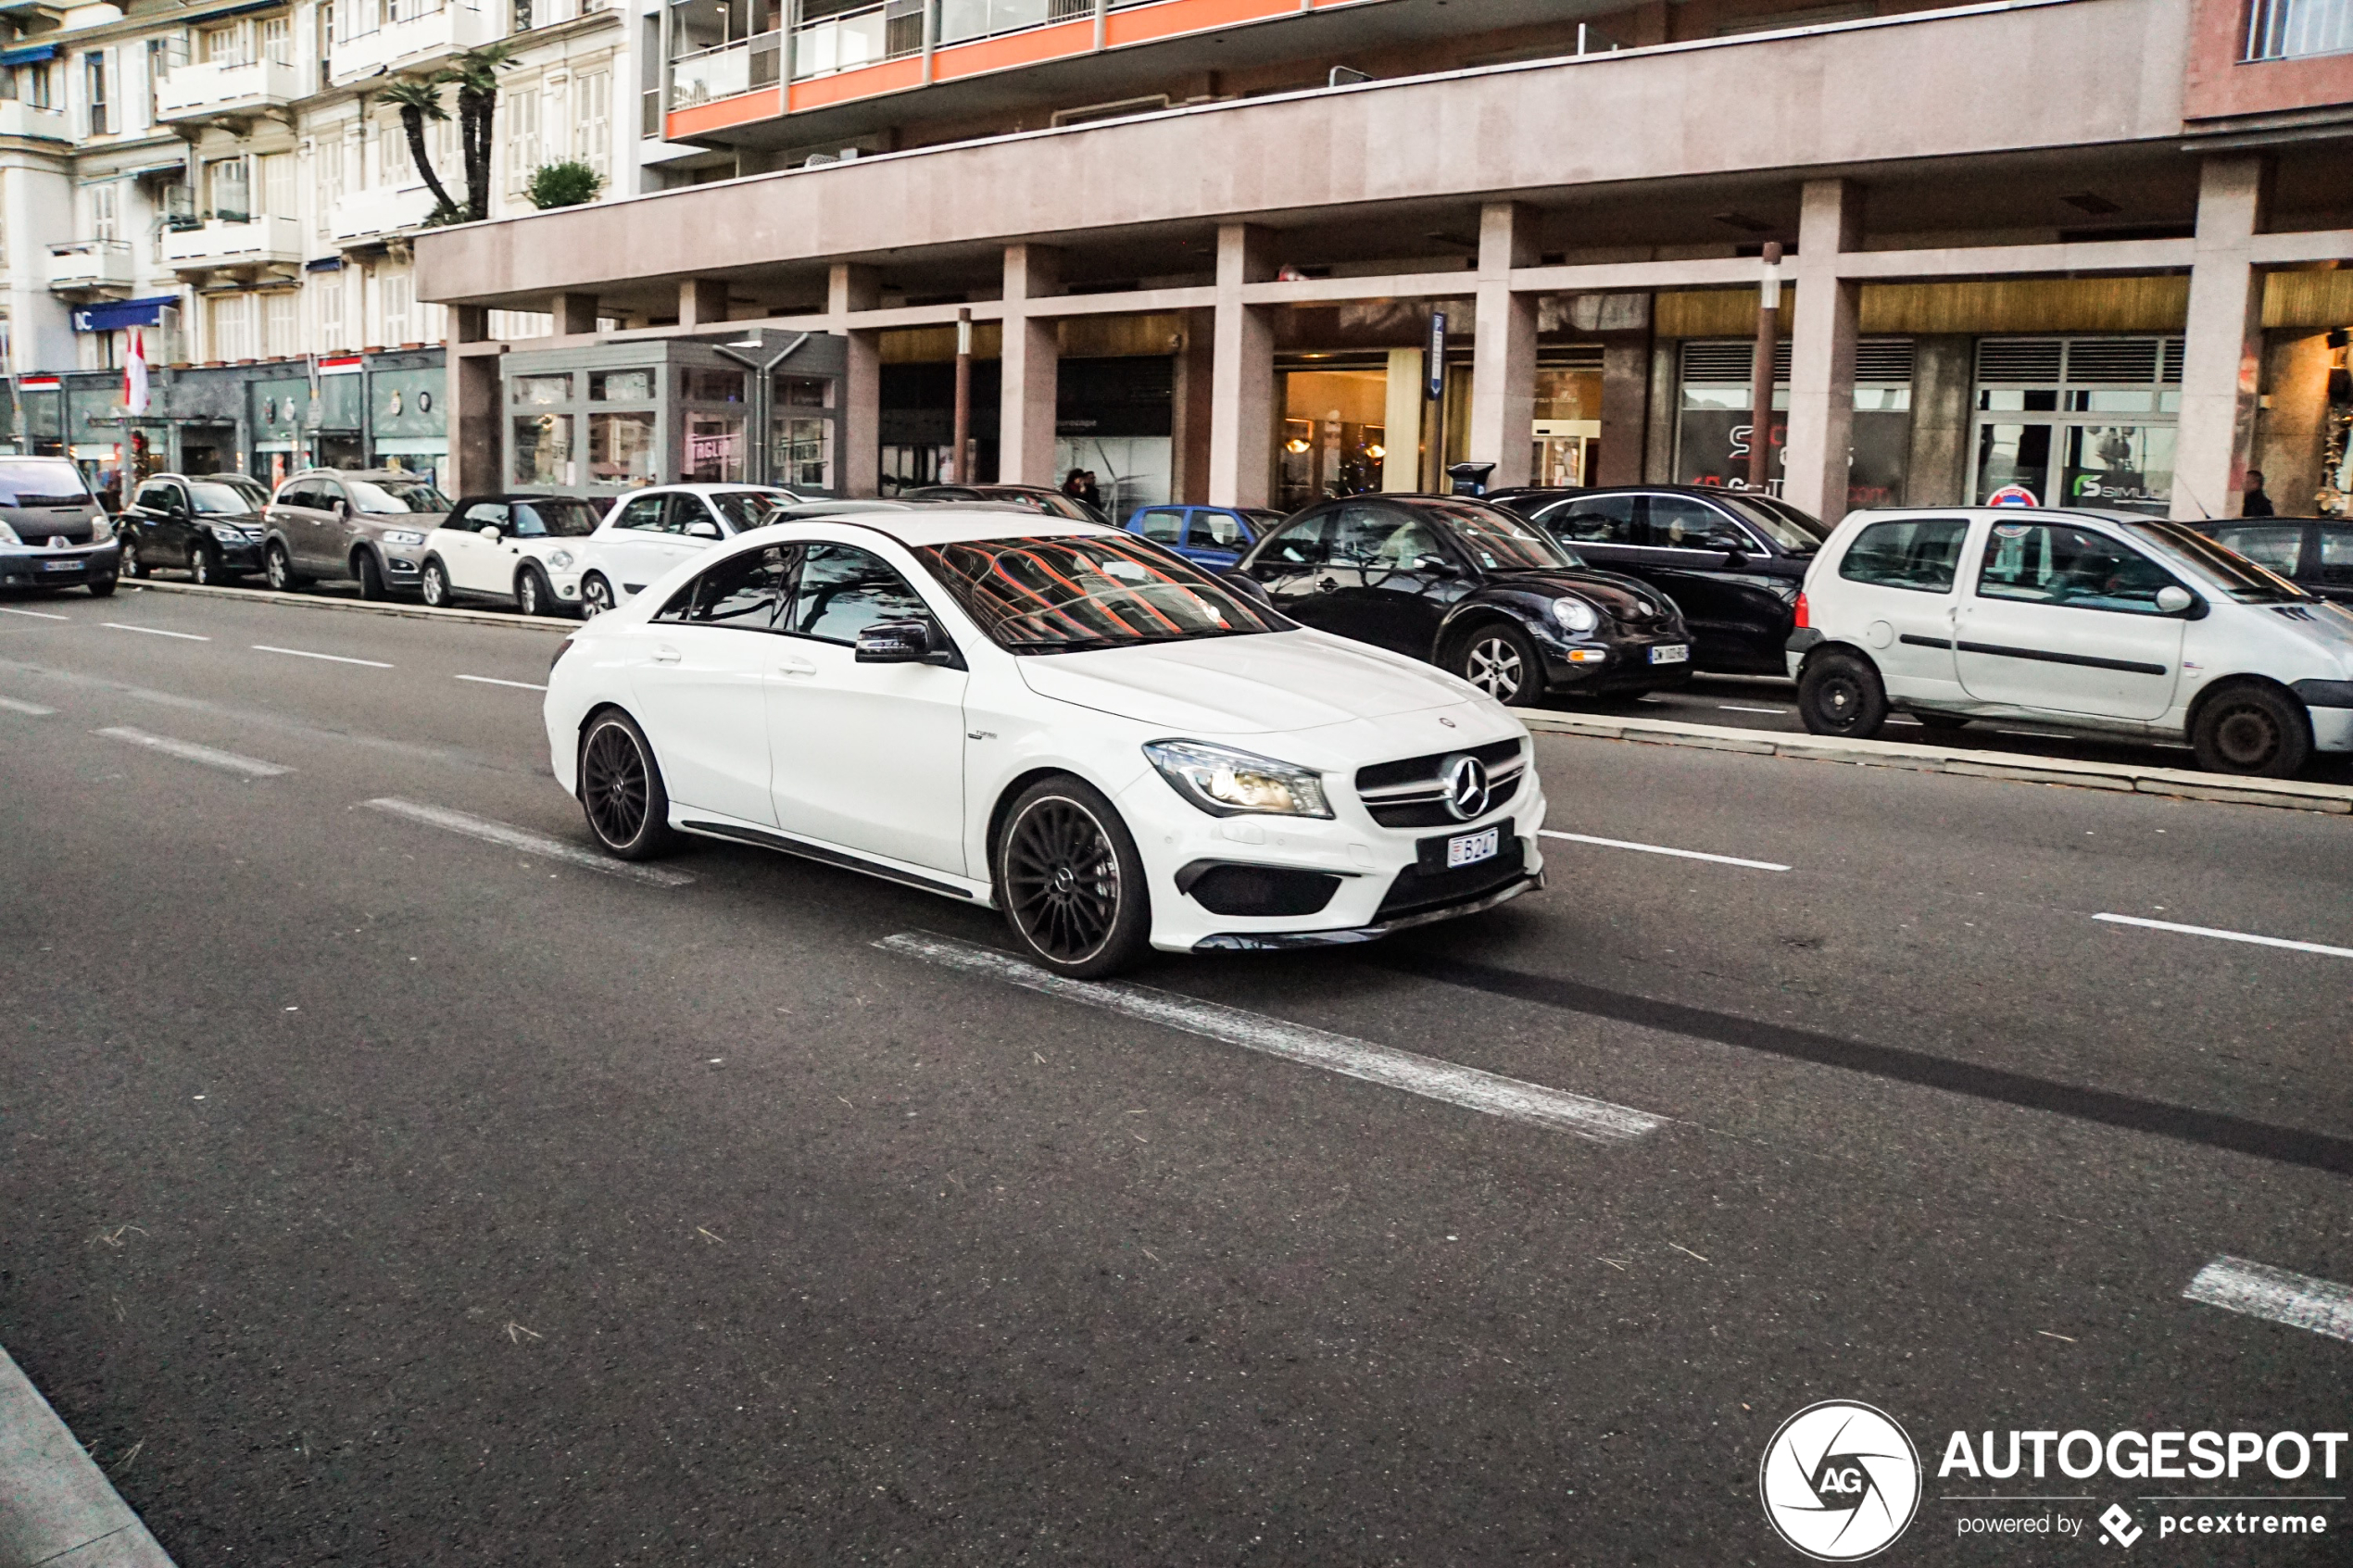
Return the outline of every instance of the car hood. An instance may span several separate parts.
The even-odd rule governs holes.
[[[1558,569],[1516,572],[1490,579],[1491,585],[1543,594],[1571,593],[1588,599],[1616,620],[1645,621],[1673,616],[1674,607],[1665,595],[1630,577],[1593,570]]]
[[[1460,705],[1471,695],[1468,689],[1428,666],[1315,632],[1300,630],[1120,648],[1021,657],[1017,666],[1026,684],[1040,696],[1132,719],[1170,731],[1233,734],[1302,731],[1331,724]]]

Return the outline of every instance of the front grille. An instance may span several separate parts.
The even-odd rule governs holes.
[[[1179,872],[1176,879],[1180,893],[1188,894],[1212,913],[1229,916],[1269,917],[1298,916],[1317,913],[1328,905],[1341,880],[1336,875],[1300,869],[1227,863],[1194,862]]]
[[[1378,824],[1393,829],[1448,825],[1460,822],[1447,807],[1445,788],[1440,778],[1441,766],[1465,751],[1449,751],[1365,766],[1355,772],[1354,788]],[[1520,742],[1511,739],[1466,749],[1488,769],[1491,789],[1489,810],[1503,808],[1516,799],[1526,767]]]
[[[1416,865],[1399,872],[1375,917],[1375,924],[1407,915],[1475,900],[1525,875],[1524,841],[1510,834],[1508,823],[1496,857],[1472,865],[1450,870],[1426,871]]]
[[[9,524],[29,547],[44,547],[52,538],[63,538],[69,546],[85,546],[93,542],[94,524],[87,513],[78,513],[54,518],[43,518],[35,514],[25,514],[22,520]]]

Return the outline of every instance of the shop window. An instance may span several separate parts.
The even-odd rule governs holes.
[[[1977,504],[2095,505],[2163,515],[2170,509],[2183,338],[2113,337],[1986,339],[1978,344],[1971,495]]]
[[[701,367],[686,367],[680,371],[680,398],[688,403],[718,403],[739,404],[745,400],[745,373],[738,370]]]
[[[513,481],[520,486],[571,486],[575,483],[572,446],[573,422],[571,415],[557,413],[517,416],[512,421]]]
[[[590,483],[631,488],[649,484],[656,479],[656,416],[651,410],[591,412],[588,416]],[[606,378],[592,375],[592,384]]]
[[[510,383],[510,402],[517,406],[543,407],[565,403],[571,400],[572,377],[565,375],[515,377]]]
[[[686,443],[683,482],[708,483],[741,483],[744,470],[743,450],[745,419],[741,413],[723,413],[691,410],[684,412]]]
[[[597,402],[651,402],[655,395],[655,371],[648,370],[593,372],[589,376],[588,398]]]

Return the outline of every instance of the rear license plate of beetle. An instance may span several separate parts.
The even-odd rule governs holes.
[[[1491,827],[1481,832],[1454,836],[1448,840],[1446,846],[1446,863],[1448,870],[1479,862],[1496,857],[1500,847],[1500,827]]]
[[[1674,664],[1687,662],[1689,655],[1688,645],[1664,645],[1652,646],[1649,651],[1649,661],[1654,664]]]

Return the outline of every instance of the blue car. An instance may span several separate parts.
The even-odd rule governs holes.
[[[1284,514],[1266,508],[1177,505],[1139,508],[1127,519],[1126,529],[1169,547],[1183,556],[1214,571],[1234,567],[1260,534],[1281,521]]]

